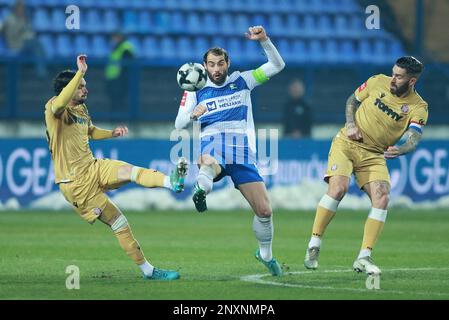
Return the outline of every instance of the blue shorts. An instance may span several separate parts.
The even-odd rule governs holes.
[[[245,183],[256,182],[263,182],[263,178],[260,175],[257,168],[254,164],[228,164],[224,165],[220,165],[222,170],[218,176],[214,179],[214,183],[220,180],[226,176],[230,176],[234,184],[234,185],[238,190],[238,186]]]

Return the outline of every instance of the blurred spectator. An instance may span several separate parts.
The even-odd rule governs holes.
[[[26,15],[26,9],[23,0],[17,0],[14,6],[11,14],[6,17],[4,21],[0,25],[0,34],[2,34],[6,41],[6,45],[12,55],[16,55],[20,57],[30,56],[37,59],[35,63],[37,75],[43,77],[47,75],[47,71],[45,65],[45,53],[40,42],[36,39],[35,34],[29,21]]]
[[[127,103],[129,83],[128,85],[129,73],[129,61],[134,58],[135,54],[133,45],[127,40],[123,34],[119,33],[114,33],[112,36],[112,43],[113,49],[109,56],[109,60],[105,70],[106,86],[107,91],[110,102],[110,107],[111,111],[123,110],[123,106]]]
[[[294,138],[306,138],[310,137],[312,124],[313,121],[311,111],[308,104],[304,99],[305,89],[303,82],[298,79],[294,79],[289,86],[289,99],[284,108],[283,118],[284,130],[284,136]]]

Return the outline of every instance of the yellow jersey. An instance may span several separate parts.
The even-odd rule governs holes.
[[[361,104],[355,114],[355,123],[362,133],[363,138],[362,142],[351,140],[347,137],[345,127],[341,129],[340,134],[343,138],[364,148],[369,150],[382,153],[389,147],[397,143],[405,132],[411,127],[420,132],[427,121],[428,115],[428,105],[415,90],[405,97],[398,97],[390,92],[390,87],[391,77],[382,74],[378,74],[370,78],[357,89],[355,90],[354,95]]]
[[[66,106],[62,114],[57,117],[53,114],[51,106],[54,97],[45,105],[45,114],[46,132],[53,163],[55,175],[55,183],[74,181],[75,177],[83,173],[95,160],[91,151],[89,144],[89,128],[92,124],[86,105],[82,104],[74,106]]]

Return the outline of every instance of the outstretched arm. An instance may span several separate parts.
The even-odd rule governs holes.
[[[390,159],[392,159],[410,152],[414,151],[419,143],[422,137],[422,133],[419,132],[412,128],[410,128],[406,131],[405,135],[407,136],[406,142],[398,146],[390,146],[384,153],[385,158]]]
[[[92,140],[98,140],[107,139],[115,137],[122,137],[128,134],[128,128],[125,126],[119,126],[117,127],[113,130],[108,130],[99,128],[93,125],[92,124],[89,128],[89,135]]]
[[[285,67],[285,63],[276,48],[271,41],[267,35],[265,29],[261,26],[249,27],[249,32],[245,34],[247,38],[251,40],[255,40],[259,41],[266,54],[268,61],[254,71],[254,75],[256,79],[259,83],[263,83],[273,76],[280,72]]]
[[[78,71],[72,79],[60,93],[51,103],[51,110],[55,116],[59,116],[64,110],[71,100],[77,89],[83,77],[87,70],[86,55],[79,55],[77,58]]]

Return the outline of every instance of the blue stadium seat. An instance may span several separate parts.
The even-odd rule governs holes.
[[[324,56],[323,58],[325,62],[330,63],[334,63],[338,62],[340,57],[340,53],[337,41],[334,39],[330,39],[325,41],[324,52]]]
[[[46,31],[51,29],[51,25],[50,18],[49,14],[46,9],[39,8],[34,11],[33,20],[33,26],[34,30],[39,31]]]
[[[129,8],[135,9],[138,10],[143,10],[147,8],[147,2],[153,2],[153,0],[152,1],[142,0],[129,0]]]
[[[138,25],[138,21],[136,12],[133,10],[125,10],[123,14],[123,31],[126,32],[134,32],[138,31],[139,26]]]
[[[173,10],[173,9],[177,9],[179,5],[180,1],[176,0],[165,0],[164,3],[164,9]],[[189,2],[191,1],[187,1],[185,2]]]
[[[94,35],[92,41],[92,52],[95,58],[96,57],[100,58],[104,57],[107,57],[110,52],[110,47],[105,37],[103,36],[98,35]]]
[[[129,2],[129,0],[110,0],[111,6],[112,7],[120,8],[121,9],[128,8]]]
[[[160,43],[160,44],[161,57],[164,59],[174,59],[176,56],[176,47],[174,42],[172,38],[170,37],[163,37]]]
[[[216,17],[216,16],[211,13],[205,13],[203,17],[202,26],[203,32],[206,34],[211,35],[215,35],[217,31],[216,27],[217,27],[218,20]]]
[[[319,16],[317,26],[317,32],[320,36],[325,37],[327,37],[333,34],[333,27],[331,19],[329,15],[325,14]]]
[[[392,60],[391,64],[392,63],[398,59],[400,57],[405,55],[405,52],[401,44],[398,40],[395,40],[391,42],[390,47],[390,59]]]
[[[145,57],[149,59],[154,59],[158,57],[159,57],[159,46],[158,42],[156,38],[152,36],[148,36],[144,38],[142,48],[144,58]]]
[[[226,47],[228,51],[230,58],[231,61],[233,61],[238,64],[241,60],[243,51],[242,44],[239,38],[235,37],[233,37],[228,40],[228,43]]]
[[[38,39],[42,46],[45,52],[45,54],[47,58],[51,58],[57,55],[56,48],[56,43],[55,38],[48,34],[42,34],[38,36]]]
[[[290,0],[278,0],[276,3],[272,2],[273,3],[276,5],[276,12],[279,13],[288,13],[293,11],[291,10],[294,10],[292,1]]]
[[[88,9],[86,16],[85,21],[82,25],[82,29],[85,31],[90,32],[94,32],[92,33],[98,32],[101,30],[105,30],[106,25],[105,24],[106,21],[103,21],[103,19],[101,19],[99,11],[94,9],[90,9],[89,11]]]
[[[269,21],[268,26],[269,30],[269,34],[274,35],[281,35],[285,34],[285,28],[283,24],[282,16],[278,14],[272,14],[270,15],[269,16]]]
[[[267,20],[264,15],[260,14],[255,14],[257,15],[252,16],[250,20],[251,21],[249,25],[246,26],[246,29],[251,26],[256,26],[260,25],[265,26],[267,25]]]
[[[234,29],[233,27],[234,32],[233,33],[237,35],[243,35],[246,31],[247,33],[248,27],[249,27],[256,24],[251,23],[247,15],[245,14],[238,14],[235,18]]]
[[[106,10],[104,14],[103,27],[105,32],[113,32],[121,29],[121,26],[119,18],[117,12],[114,10]],[[85,19],[88,20],[88,18]]]
[[[74,54],[73,45],[70,39],[70,37],[64,34],[62,34],[57,36],[56,41],[56,47],[57,55],[61,57],[72,57]]]
[[[343,15],[336,15],[335,20],[335,25],[334,30],[336,35],[341,36],[348,36],[347,31],[348,33],[349,27],[349,20],[347,16]]]
[[[128,38],[129,42],[133,45],[135,54],[135,56],[139,58],[143,56],[143,51],[141,43],[140,38],[136,36],[129,36]]]
[[[365,26],[365,21],[358,15],[360,14],[354,14],[350,19],[350,32],[352,36],[356,37],[360,37],[363,31],[368,31]]]
[[[309,60],[313,62],[320,62],[324,60],[324,50],[323,45],[321,41],[317,39],[313,39],[310,41],[309,50]]]
[[[153,0],[149,1],[147,0],[143,0],[145,3],[145,8],[153,10],[155,10],[159,9],[164,8],[164,0]],[[184,1],[182,2],[190,3],[190,1]]]
[[[191,30],[186,30],[186,19],[184,13],[183,13],[179,11],[176,11],[171,14],[171,24],[170,22],[171,29],[173,32],[178,33],[184,32],[189,33],[190,31]]]
[[[359,61],[367,63],[372,63],[373,57],[373,50],[374,50],[370,41],[366,39],[363,39],[359,41],[358,56]]]
[[[221,36],[214,36],[216,37],[212,37],[210,45],[212,47],[219,47],[223,48],[227,50],[226,45],[227,43],[225,38]]]
[[[88,55],[89,56],[91,55],[89,41],[87,36],[83,35],[78,35],[75,37],[74,44],[74,51],[75,49],[74,55],[82,54],[83,53]]]
[[[317,30],[317,28],[315,18],[313,15],[309,14],[308,14],[304,16],[303,24],[303,28],[301,33],[305,36],[316,36]]]
[[[0,0],[0,4],[3,5],[11,6],[17,1],[15,0]]]
[[[387,52],[387,47],[385,41],[381,40],[375,40],[374,45],[374,49],[373,56],[374,54],[373,61],[375,63],[380,64],[384,63],[388,63],[390,59],[390,55],[388,51]]]
[[[188,37],[180,37],[176,42],[176,51],[177,57],[179,60],[187,62],[190,61],[198,60],[198,58],[194,60],[194,56],[193,54],[194,50],[191,41]]]
[[[192,34],[200,34],[202,33],[202,29],[203,27],[200,20],[199,14],[192,12],[187,15],[187,22],[185,28]]]
[[[152,31],[153,27],[152,26],[152,22],[151,15],[149,11],[140,11],[138,20],[139,20],[138,24],[138,28],[140,32],[146,34]]]
[[[356,62],[357,58],[357,54],[355,50],[354,42],[350,40],[343,40],[341,43],[340,56],[340,60],[345,63],[351,63]]]
[[[275,44],[280,54],[285,62],[295,61],[295,54],[296,54],[290,44],[290,41],[286,39],[281,39]]]
[[[302,63],[309,59],[308,56],[308,50],[305,42],[306,41],[297,39],[293,41],[293,44],[291,50],[291,59],[296,62],[301,63]]]
[[[302,35],[302,31],[300,25],[300,23],[298,14],[289,14],[287,15],[286,26],[284,32],[292,36],[301,36]]]
[[[199,36],[195,37],[194,36],[193,47],[193,53],[195,58],[200,60],[203,56],[206,51],[210,48],[209,42],[208,42],[207,38]]]
[[[227,13],[226,13],[219,15],[219,20],[218,29],[221,30],[224,35],[229,35],[233,34],[234,26],[234,22],[231,14]]]
[[[154,27],[154,33],[161,34],[165,34],[169,29],[170,31],[170,16],[168,12],[166,11],[158,11],[153,14]]]
[[[254,41],[245,41],[244,44],[244,50],[243,54],[249,62],[261,61],[266,59],[264,55],[263,54],[263,50],[260,46],[260,44]]]

